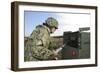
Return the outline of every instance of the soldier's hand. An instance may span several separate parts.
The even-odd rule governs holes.
[[[58,54],[54,53],[50,56],[50,59],[55,60],[59,59],[58,58]]]
[[[61,47],[63,48],[65,45],[64,43]]]

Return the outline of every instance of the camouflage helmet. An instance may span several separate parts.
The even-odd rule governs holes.
[[[53,27],[58,28],[58,22],[55,18],[51,17],[50,17],[48,18],[47,18],[46,22],[49,26]]]

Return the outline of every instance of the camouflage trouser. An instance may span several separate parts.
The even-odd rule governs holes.
[[[31,56],[32,57],[26,56],[28,57],[24,57],[24,61],[39,61],[39,59],[37,59]]]
[[[43,60],[50,60],[51,59],[50,56],[54,53],[46,48],[42,47],[38,46],[40,47],[34,47],[36,48],[32,47],[30,50],[29,48],[25,50],[25,55],[24,60],[27,61],[37,61],[40,60],[38,61]]]
[[[38,59],[33,56],[32,57],[32,52],[28,47],[26,50],[25,48],[24,55],[24,61],[38,61],[40,59]]]

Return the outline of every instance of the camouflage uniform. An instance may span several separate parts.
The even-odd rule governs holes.
[[[38,25],[40,26],[37,26],[35,30],[34,30],[30,36],[25,48],[25,61],[30,61],[45,60],[49,60],[53,59],[53,55],[54,55],[53,51],[49,48],[50,46],[50,41],[51,39],[50,34],[50,30],[47,26],[43,25]]]

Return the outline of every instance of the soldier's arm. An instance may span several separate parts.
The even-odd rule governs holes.
[[[63,45],[63,38],[57,38],[51,37],[50,41],[50,45],[49,48],[53,50],[55,50],[59,48]]]
[[[41,60],[46,60],[53,59],[54,58],[54,54],[51,50],[47,49],[49,48],[45,46],[47,46],[45,41],[48,41],[46,40],[50,41],[47,39],[45,32],[42,31],[44,30],[39,31],[41,30],[36,31],[39,33],[32,34],[36,36],[34,41],[32,42],[34,42],[36,46],[33,48],[32,49],[32,55],[37,58]]]
[[[42,46],[37,46],[37,47],[32,49],[33,51],[33,57],[34,57],[40,60],[50,60],[55,58],[55,56],[53,52]]]

